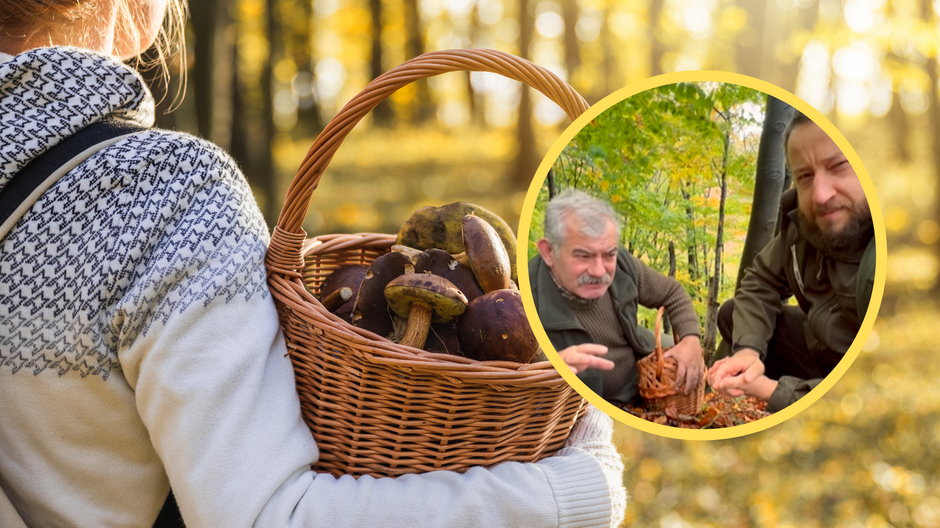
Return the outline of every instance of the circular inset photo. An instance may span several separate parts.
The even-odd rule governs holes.
[[[874,187],[852,147],[823,115],[790,93],[760,80],[724,72],[683,72],[656,77],[614,93],[581,116],[552,146],[528,192],[520,220],[519,280],[526,312],[539,342],[559,372],[583,396],[617,420],[647,432],[683,439],[722,439],[757,432],[792,417],[820,398],[849,368],[874,324],[884,287],[886,251],[884,223]]]

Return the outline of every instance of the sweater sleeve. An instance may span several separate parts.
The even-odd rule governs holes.
[[[699,320],[689,295],[678,281],[660,273],[633,256],[628,254],[628,258],[633,260],[637,273],[638,303],[644,306],[657,308],[663,306],[667,313],[679,339],[692,335],[700,337]]]
[[[733,328],[733,348],[736,350],[743,347],[753,348],[759,352],[762,359],[766,358],[768,344],[774,330],[776,317],[782,309],[782,300],[790,295],[784,267],[787,260],[787,245],[784,234],[777,234],[768,245],[755,256],[752,266],[746,270],[734,299]]]
[[[768,401],[767,411],[772,413],[780,410],[795,402],[807,394],[821,382],[823,378],[809,379],[802,379],[790,376],[781,376],[779,380],[776,388]]]
[[[336,526],[609,526],[612,500],[600,461],[588,451],[571,447],[536,464],[504,463],[488,468],[477,467],[460,474],[444,471],[393,478],[334,477],[309,470],[318,457],[317,447],[301,417],[299,400],[272,298],[267,288],[263,263],[267,233],[247,186],[234,164],[223,153],[205,145],[196,153],[190,146],[153,161],[165,173],[180,172],[161,183],[163,197],[153,196],[147,212],[128,235],[152,241],[136,259],[131,284],[115,314],[113,327],[119,338],[119,357],[127,380],[134,390],[139,414],[162,461],[187,526]]]

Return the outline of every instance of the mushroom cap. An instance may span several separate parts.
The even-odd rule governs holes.
[[[486,220],[471,214],[463,216],[462,225],[463,242],[467,259],[480,286],[484,292],[510,288],[511,280],[511,270],[508,253],[496,230]]]
[[[432,323],[443,323],[451,321],[460,316],[466,310],[468,302],[464,294],[448,280],[435,275],[424,273],[412,273],[399,276],[392,281],[385,287],[385,295],[389,308],[395,313],[402,317],[408,317],[414,303],[419,303],[429,306],[432,311]]]
[[[495,228],[504,244],[510,259],[510,266],[513,271],[512,276],[516,278],[515,269],[516,245],[515,232],[503,219],[491,211],[479,205],[467,202],[454,202],[438,207],[427,206],[416,210],[402,225],[397,236],[396,243],[419,249],[439,248],[453,254],[464,252],[461,230],[461,222],[464,215],[473,214],[484,219]]]
[[[335,291],[343,287],[349,287],[352,291],[354,295],[358,291],[359,287],[369,268],[368,266],[357,264],[352,264],[338,268],[324,278],[319,290],[321,299],[326,297]]]
[[[531,329],[523,307],[521,296],[518,290],[504,289],[489,292],[477,298],[470,304],[458,323],[458,332],[461,350],[467,357],[482,360],[506,360],[524,363],[530,362],[539,350],[539,345]]]
[[[445,278],[454,284],[466,297],[469,302],[484,293],[478,284],[473,272],[470,268],[459,262],[449,253],[441,249],[434,248],[423,251],[415,260],[415,273],[430,273]]]
[[[445,353],[458,356],[462,356],[459,347],[459,341],[457,331],[457,322],[432,324],[428,333],[424,349],[431,352]]]
[[[398,252],[390,252],[376,258],[371,264],[361,283],[352,312],[351,319],[352,324],[383,336],[388,336],[394,329],[393,321],[389,314],[384,294],[384,290],[387,284],[402,274],[414,272],[414,263],[408,255]]]

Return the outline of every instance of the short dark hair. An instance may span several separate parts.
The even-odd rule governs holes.
[[[814,123],[811,119],[798,110],[794,109],[790,120],[785,128],[783,135],[783,141],[784,153],[785,155],[790,135],[792,131],[796,126],[807,123]]]

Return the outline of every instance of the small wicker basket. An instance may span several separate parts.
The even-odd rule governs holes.
[[[662,321],[664,309],[660,308],[657,313],[655,324],[655,348],[653,353],[637,361],[636,366],[638,373],[638,389],[641,396],[646,400],[648,410],[655,411],[662,411],[671,407],[675,408],[676,412],[683,415],[694,416],[698,414],[704,400],[705,379],[704,370],[697,386],[689,395],[677,391],[675,387],[677,374],[677,362],[673,357],[665,358],[662,343]]]
[[[419,79],[451,71],[482,71],[498,73],[538,89],[562,107],[573,120],[588,107],[583,98],[554,74],[521,58],[492,50],[451,50],[421,55],[377,77],[333,118],[315,140],[293,180],[272,237],[266,261],[270,284],[293,365],[304,418],[318,444],[321,458],[313,469],[334,474],[391,476],[436,470],[463,470],[476,465],[489,466],[506,460],[534,462],[557,451],[563,444],[585,403],[547,361],[531,364],[496,361],[484,362],[402,346],[368,331],[353,326],[327,311],[315,297],[324,278],[337,268],[349,264],[367,264],[390,249],[396,235],[367,233],[322,235],[309,240],[302,227],[311,196],[328,164],[346,135],[368,112],[400,87]]]

